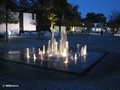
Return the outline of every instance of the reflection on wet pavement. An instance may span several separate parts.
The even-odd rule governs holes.
[[[2,59],[11,61],[18,62],[30,65],[33,65],[39,67],[51,69],[61,71],[69,72],[73,73],[77,73],[81,74],[83,72],[92,65],[104,55],[104,53],[96,52],[90,52],[89,50],[86,56],[77,57],[77,59],[70,59],[72,58],[69,54],[69,57],[67,58],[68,62],[66,63],[65,64],[66,58],[66,57],[59,57],[59,59],[56,57],[50,57],[46,55],[45,56],[44,54],[42,59],[39,53],[39,49],[38,51],[39,48],[34,48],[34,52],[33,53],[33,48],[29,48],[25,48],[25,49],[10,51],[6,52],[1,54],[0,57]],[[29,49],[29,57],[27,56],[28,54],[28,49]]]

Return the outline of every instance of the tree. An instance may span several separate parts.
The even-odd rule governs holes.
[[[86,24],[90,27],[94,26],[93,25],[93,23],[102,23],[102,28],[106,27],[105,26],[106,20],[106,16],[105,18],[104,14],[100,13],[95,14],[94,12],[90,12],[92,13],[87,13],[86,18]]]
[[[9,24],[14,23],[16,23],[14,24],[18,23],[18,13],[17,12],[13,12],[10,10],[9,9],[7,6],[8,5],[14,3],[9,0],[8,1],[4,0],[0,2],[0,24],[7,22],[6,21],[6,13],[8,17],[7,16],[7,20],[8,18],[7,23],[11,23]]]
[[[47,2],[47,8],[45,10],[47,14],[47,18],[51,21],[51,30],[55,24],[58,23],[59,23],[59,25],[63,24],[64,26],[65,20],[62,21],[62,17],[64,16],[64,20],[66,16],[67,6],[68,5],[66,0],[49,0],[49,2]],[[45,4],[45,6],[46,6],[46,5]]]
[[[85,23],[86,27],[90,28],[93,27],[93,23],[95,22],[95,13],[91,12],[92,13],[87,13]]]
[[[120,24],[120,11],[118,10],[113,10],[109,16],[108,26],[113,30],[117,30],[119,28]]]
[[[95,22],[100,23],[98,22],[102,22],[106,23],[106,17],[101,13],[97,13],[95,16]]]
[[[79,12],[78,11],[79,6],[77,5],[76,5],[72,7],[72,15],[73,13],[72,17],[73,25],[75,26],[79,26],[81,18],[81,13]],[[70,15],[70,17],[71,17],[71,16]],[[71,19],[70,18],[70,20],[71,20]]]
[[[68,12],[67,8],[68,10],[67,6],[68,8],[68,5],[67,0],[38,0],[39,5],[38,3],[38,5],[41,10],[42,8],[42,13],[38,13],[42,15],[39,15],[43,17],[48,19],[45,20],[49,20],[51,24],[51,27],[52,29],[55,24],[60,25],[61,25],[62,21],[62,17],[64,14],[64,20],[67,15],[66,12]],[[37,15],[39,18],[36,19],[40,19],[41,18]],[[36,3],[32,1],[34,0],[30,0],[34,3]],[[64,22],[65,24],[65,19]],[[34,7],[34,4],[33,5]],[[37,23],[38,25],[38,22]]]
[[[14,5],[14,2],[11,0],[1,0],[0,3],[0,24],[5,23],[6,23],[6,40],[8,43],[8,30],[7,26],[8,28],[8,23],[18,23],[18,19],[16,13],[14,12],[10,12],[9,7],[10,6]]]
[[[79,26],[80,25],[81,17],[81,12],[78,12],[78,10],[79,6],[77,5],[73,6],[70,4],[68,6],[68,10],[70,11],[67,12],[66,25],[69,30],[69,26]]]
[[[57,19],[56,15],[53,11],[53,6],[54,8],[53,1],[55,0],[41,0],[35,1],[37,0],[31,0],[32,7],[33,7],[37,8],[42,9],[41,13],[36,13],[36,18],[37,26],[39,29],[40,31],[40,27],[41,28],[45,26],[49,26],[49,20],[51,23],[51,27],[53,27],[53,25],[56,21]],[[48,23],[45,23],[46,22]]]
[[[106,17],[103,15],[105,14],[99,13],[96,14],[95,22],[100,23],[102,23],[102,27],[104,30],[106,22]]]
[[[38,0],[38,2],[37,2],[33,0],[31,0],[31,5],[34,7],[38,6],[38,9],[39,7],[42,11],[42,12],[36,15],[37,25],[41,26],[39,25],[41,24],[40,22],[43,20],[42,17],[45,18],[48,18],[44,20],[49,20],[48,23],[50,20],[51,26],[52,29],[54,25],[60,25],[58,26],[64,25],[68,25],[66,26],[72,25],[70,26],[77,25],[75,26],[79,25],[81,17],[80,15],[82,14],[79,12],[78,11],[78,7],[79,9],[78,5],[72,6],[71,4],[67,3],[67,0]],[[41,17],[39,17],[40,15]],[[38,22],[39,21],[39,24]]]

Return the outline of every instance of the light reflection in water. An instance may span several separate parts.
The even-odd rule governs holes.
[[[98,60],[100,56],[101,58],[101,56],[105,54],[103,52],[102,54],[100,53],[92,52],[91,54],[91,52],[86,55],[82,56],[79,56],[81,55],[75,52],[72,52],[65,57],[60,57],[62,56],[55,57],[51,55],[51,56],[47,53],[43,54],[42,52],[43,51],[38,48],[34,48],[34,51],[33,48],[27,48],[27,49],[15,51],[10,51],[9,53],[5,53],[5,55],[3,56],[5,59],[12,60],[25,63],[28,64],[37,65],[38,67],[38,65],[42,67],[46,67],[54,69],[65,70],[65,71],[69,70],[73,70],[74,72],[78,71],[82,69],[85,69],[90,64],[96,60]],[[17,52],[17,53],[14,52],[18,51]],[[29,55],[29,57],[26,56]]]
[[[62,62],[63,61],[66,68],[66,64],[68,63],[72,63],[73,61],[75,66],[76,65],[78,61],[82,63],[85,62],[86,62],[86,55],[82,56],[81,56],[77,53],[72,52],[71,54],[66,55],[66,57],[61,57],[58,53],[57,57],[52,55],[53,54],[49,54],[47,53],[43,54],[43,51],[39,49],[41,48],[31,48],[33,49],[27,48],[26,51],[26,55],[27,63],[31,63],[29,62],[33,60],[34,62],[38,61],[37,62],[39,61],[41,63],[48,61],[49,62],[54,62],[52,63],[57,62]],[[74,53],[74,58],[73,56]]]
[[[53,56],[52,52],[51,54],[47,53],[43,54],[43,50],[42,50],[39,48],[26,48],[26,54],[22,54],[24,55],[24,58],[26,58],[28,64],[32,62],[36,63],[40,62],[40,65],[44,65],[44,62],[48,62],[50,68],[50,65],[54,65],[53,64],[49,64],[49,63],[53,63],[58,62],[59,65],[62,61],[64,63],[62,63],[64,68],[67,68],[65,67],[69,66],[69,64],[73,65],[77,65],[78,61],[80,63],[81,62],[82,63],[86,62],[86,57],[87,55],[82,56],[81,57],[79,53],[73,52],[71,50],[71,53],[66,55],[65,57],[61,57],[58,53],[57,56]]]
[[[83,63],[83,65],[86,61],[86,55],[84,56],[79,56],[79,54],[75,52],[73,52],[69,54],[66,55],[66,57],[62,57],[60,56],[56,57],[55,55],[55,57],[48,55],[48,53],[43,54],[42,52],[43,51],[38,48],[33,48],[35,49],[31,48],[26,48],[25,50],[21,50],[19,54],[18,53],[16,58],[15,56],[17,55],[10,55],[9,58],[11,59],[20,60],[24,62],[26,61],[27,64],[31,64],[38,65],[44,67],[52,68],[54,69],[67,70],[71,68],[72,66],[72,68],[76,68],[77,67]]]

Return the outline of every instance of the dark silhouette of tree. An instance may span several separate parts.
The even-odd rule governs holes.
[[[76,26],[80,25],[81,15],[80,11],[79,13],[78,10],[79,6],[77,5],[73,6],[71,6],[70,13],[71,11],[70,15],[68,12],[68,20],[67,24],[70,25]]]
[[[89,28],[93,27],[93,24],[95,20],[95,13],[91,12],[92,13],[87,13],[86,17],[85,20],[86,18],[85,22],[85,26]]]
[[[11,1],[13,0],[1,0],[0,3],[0,24],[7,22],[6,21],[6,11],[7,13],[7,17],[8,15],[7,20],[8,18],[7,23],[16,23],[14,24],[18,23],[18,13],[17,12],[13,12],[10,10],[9,9],[7,6],[11,4],[11,5],[15,3]]]
[[[113,30],[118,30],[118,29],[120,26],[120,11],[118,10],[113,10],[109,16],[108,26]]]
[[[97,13],[95,19],[95,23],[102,23],[102,27],[104,30],[106,22],[106,16],[105,18],[104,14],[100,13]]]
[[[106,21],[106,16],[105,18],[104,14],[100,13],[95,14],[94,12],[90,12],[92,13],[87,13],[86,18],[86,26],[91,27],[93,27],[93,23],[102,23],[104,29]]]

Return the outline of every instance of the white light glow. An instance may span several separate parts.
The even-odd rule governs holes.
[[[73,26],[72,31],[75,31],[74,27]]]
[[[34,54],[33,58],[36,59],[36,55]]]
[[[43,45],[43,54],[45,54],[45,45]]]

